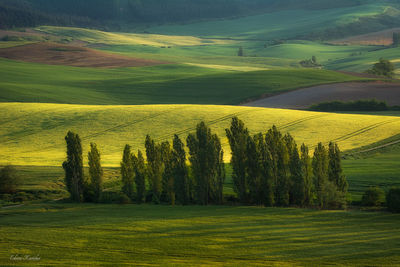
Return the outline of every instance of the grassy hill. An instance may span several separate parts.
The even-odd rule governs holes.
[[[274,124],[284,132],[290,131],[299,143],[304,142],[312,147],[319,141],[326,143],[332,140],[338,142],[342,150],[346,150],[374,143],[397,134],[400,130],[400,117],[344,114],[318,113],[314,112],[246,107],[223,106],[185,105],[106,106],[69,105],[28,103],[1,103],[0,109],[3,114],[0,131],[1,140],[0,145],[1,154],[0,159],[1,164],[11,163],[19,165],[59,166],[65,157],[65,151],[64,136],[69,129],[81,134],[85,155],[90,142],[97,142],[102,152],[103,165],[108,166],[119,166],[123,146],[128,143],[132,145],[134,149],[143,149],[145,135],[149,134],[157,141],[171,140],[175,132],[185,139],[188,133],[194,131],[196,124],[202,120],[209,124],[214,131],[221,137],[226,161],[230,159],[229,146],[223,130],[229,126],[231,117],[236,115],[244,121],[252,133],[265,132]]]
[[[85,27],[109,28],[116,29],[126,28],[167,23],[185,23],[189,22],[246,16],[262,13],[291,9],[309,9],[318,10],[323,9],[342,8],[360,5],[358,0],[341,0],[337,1],[319,0],[298,1],[292,0],[231,0],[228,5],[225,0],[216,0],[212,1],[206,0],[199,1],[193,0],[171,0],[167,2],[162,0],[88,0],[84,1],[68,0],[60,0],[55,3],[50,3],[45,0],[0,0],[0,11],[3,21],[0,28],[42,25],[46,24],[66,26],[79,25]]]
[[[398,227],[399,215],[379,212],[341,211],[324,211],[300,209],[265,208],[259,207],[200,206],[122,205],[58,204],[51,203],[0,210],[0,237],[2,241],[0,245],[0,265],[10,265],[10,255],[40,255],[40,265],[58,265],[62,266],[79,265],[144,265],[153,264],[167,266],[210,265],[214,266],[263,265],[278,266],[331,265],[360,266],[378,262],[380,266],[394,266],[400,261],[399,253],[400,231]],[[32,265],[32,262],[22,261],[17,264],[23,266]]]
[[[231,67],[271,69],[292,68],[300,68],[299,61],[316,56],[320,64],[326,69],[362,72],[368,69],[382,57],[393,61],[399,66],[400,61],[399,54],[399,49],[388,46],[346,45],[335,45],[327,43],[297,40],[285,41],[281,44],[271,44],[267,41],[252,39],[235,39],[201,38],[188,35],[168,35],[146,34],[112,33],[78,28],[43,26],[35,30],[69,41],[77,40],[86,42],[89,47],[106,51],[135,57],[179,63],[186,63],[195,64],[206,67],[220,66],[220,69],[231,69]],[[245,57],[238,57],[237,52],[242,45]],[[229,30],[235,27],[225,25]],[[184,34],[190,34],[189,30]]]
[[[238,104],[247,99],[303,87],[320,84],[356,80],[361,80],[356,77],[323,70],[287,70],[237,72],[219,69],[185,65],[164,65],[140,68],[127,68],[107,69],[81,68],[17,62],[9,60],[0,59],[0,102],[34,102],[57,103],[90,104]]]
[[[208,37],[227,37],[243,39],[259,39],[263,40],[284,39],[292,39],[309,33],[318,31],[335,26],[351,23],[364,16],[370,16],[379,14],[383,12],[388,5],[381,2],[370,2],[368,1],[363,4],[351,7],[332,8],[324,9],[316,9],[296,8],[268,13],[231,19],[207,21],[189,24],[179,25],[163,25],[149,28],[147,31],[154,33],[178,35],[190,35]]]

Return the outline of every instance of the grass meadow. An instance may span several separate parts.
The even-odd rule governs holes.
[[[49,203],[17,207],[0,210],[0,264],[4,266],[54,265],[60,266],[127,265],[131,264],[142,265],[184,266],[192,265],[225,266],[256,265],[283,266],[369,265],[373,262],[383,266],[393,266],[400,261],[400,234],[398,226],[400,215],[378,212],[342,211],[321,211],[304,209],[220,206],[207,206],[117,205],[65,204]],[[41,261],[10,261],[11,255],[30,255],[39,257]]]

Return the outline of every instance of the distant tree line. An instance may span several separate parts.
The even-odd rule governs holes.
[[[324,102],[312,105],[308,110],[317,111],[324,111],[328,112],[339,111],[381,111],[396,110],[400,110],[400,106],[388,106],[385,101],[379,101],[375,99],[369,100],[361,100],[345,102],[340,101],[336,101]]]
[[[0,0],[0,15],[1,19],[0,28],[25,27],[31,27],[45,24],[49,25],[71,26],[92,27],[117,30],[127,24],[136,24],[141,25],[145,24],[178,23],[196,21],[208,19],[230,18],[293,8],[319,9],[358,5],[356,0],[341,0],[333,2],[328,0],[310,1],[303,2],[295,0],[206,0],[199,1],[195,0],[84,0],[59,0],[55,1],[41,0]]]

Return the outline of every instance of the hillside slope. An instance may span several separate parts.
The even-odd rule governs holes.
[[[125,144],[131,144],[134,149],[143,149],[145,136],[149,134],[157,141],[171,141],[174,134],[179,134],[181,138],[185,140],[188,133],[193,132],[197,123],[204,121],[220,136],[225,154],[225,161],[229,161],[230,156],[229,147],[225,134],[225,128],[229,127],[231,116],[237,116],[244,121],[252,133],[265,132],[274,124],[284,132],[290,131],[299,143],[305,142],[313,148],[316,143],[334,141],[338,142],[342,150],[346,150],[371,144],[400,133],[400,117],[341,114],[324,113],[275,109],[228,106],[180,105],[110,106],[64,105],[60,104],[16,103],[0,103],[0,111],[3,115],[0,121],[0,152],[0,164],[55,166],[60,166],[65,156],[65,135],[70,129],[81,135],[85,156],[90,142],[97,142],[102,153],[102,158],[104,166],[118,166],[121,159],[122,151]]]
[[[322,70],[305,69],[238,72],[178,64],[167,64],[156,66],[137,68],[118,68],[112,69],[82,68],[29,63],[0,59],[0,102],[32,102],[82,104],[219,104],[238,104],[250,98],[256,98],[264,94],[272,94],[289,90],[321,84],[357,80],[361,78],[330,71]]]

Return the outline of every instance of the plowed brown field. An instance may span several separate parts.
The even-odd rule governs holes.
[[[400,83],[378,82],[359,83],[353,82],[351,83],[343,83],[323,85],[302,89],[265,98],[243,104],[245,106],[276,108],[299,109],[305,109],[314,104],[324,102],[337,100],[340,101],[351,101],[365,99],[375,99],[387,102],[388,105],[400,105]]]
[[[113,54],[82,47],[58,44],[47,42],[45,43],[38,43],[8,48],[0,49],[0,57],[16,60],[54,65],[63,65],[81,67],[111,68],[126,67],[135,67],[157,65],[167,63],[165,62],[127,57],[127,56]]]

